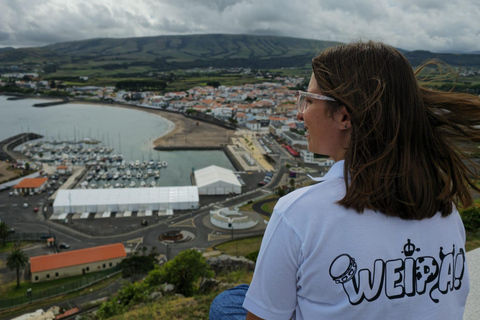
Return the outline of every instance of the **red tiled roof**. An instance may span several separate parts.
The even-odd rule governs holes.
[[[68,167],[66,166],[59,166],[56,168],[60,170],[63,169],[68,169]]]
[[[284,121],[288,119],[289,118],[283,117],[276,117],[272,116],[268,118],[273,121]]]
[[[25,178],[18,184],[13,188],[38,188],[42,186],[47,180],[48,182],[48,178]]]
[[[55,317],[56,320],[62,319],[75,314],[80,312],[80,309],[78,307],[74,307],[76,308],[73,308],[64,312],[63,314],[60,314]]]
[[[101,246],[77,250],[50,255],[39,256],[30,258],[31,268],[32,273],[55,269],[63,268],[90,263],[113,259],[126,257],[126,252],[122,243]]]

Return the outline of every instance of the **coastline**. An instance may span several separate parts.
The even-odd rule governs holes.
[[[142,111],[157,115],[163,118],[169,122],[167,132],[163,135],[154,139],[152,143],[153,147],[161,145],[163,139],[168,139],[170,136],[179,134],[184,130],[182,130],[185,125],[179,118],[184,116],[180,114],[174,114],[157,110],[125,105],[114,103],[105,103],[88,101],[84,101],[75,100],[67,103],[70,104],[89,104],[93,105],[111,107],[128,109],[133,110]]]
[[[231,144],[232,138],[235,134],[234,130],[225,128],[209,123],[190,118],[184,114],[166,111],[121,104],[119,103],[108,103],[97,101],[69,100],[64,104],[86,104],[135,110],[146,112],[159,116],[168,121],[168,127],[165,133],[151,140],[151,148],[160,148],[164,147],[169,150],[174,150],[176,146],[180,149],[185,148],[217,148]],[[25,99],[60,100],[55,97],[24,96]]]
[[[90,101],[71,100],[67,104],[88,104],[135,110],[146,112],[162,117],[171,123],[168,127],[172,128],[165,134],[160,136],[152,141],[153,148],[161,146],[172,147],[200,147],[218,147],[229,144],[233,135],[231,130],[207,123],[188,118],[182,114],[152,109],[113,103],[105,103]]]

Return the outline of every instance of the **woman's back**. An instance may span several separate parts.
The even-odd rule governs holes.
[[[456,211],[445,218],[438,214],[431,218],[420,220],[408,220],[387,216],[367,209],[361,214],[335,203],[344,196],[343,161],[336,164],[328,174],[326,181],[314,186],[298,190],[282,198],[277,205],[264,239],[251,286],[246,298],[246,306],[252,313],[263,315],[265,308],[278,312],[275,318],[282,313],[287,317],[294,310],[298,319],[461,319],[469,287],[464,248],[465,236],[461,219]],[[256,305],[257,301],[262,301],[262,305]]]

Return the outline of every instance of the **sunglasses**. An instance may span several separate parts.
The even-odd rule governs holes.
[[[326,96],[312,93],[301,91],[297,91],[297,111],[298,113],[302,113],[306,110],[307,106],[307,99],[313,99],[331,101],[336,101],[333,98]]]

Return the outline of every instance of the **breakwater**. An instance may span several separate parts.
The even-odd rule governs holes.
[[[4,140],[0,142],[0,160],[4,161],[8,160],[9,161],[16,161],[12,155],[13,151],[15,147],[24,143],[28,141],[38,139],[44,137],[34,133],[22,133]]]
[[[63,100],[62,101],[50,102],[43,103],[39,103],[32,105],[35,107],[46,107],[53,106],[57,105],[66,104],[70,102],[70,99],[68,98],[63,98]]]

